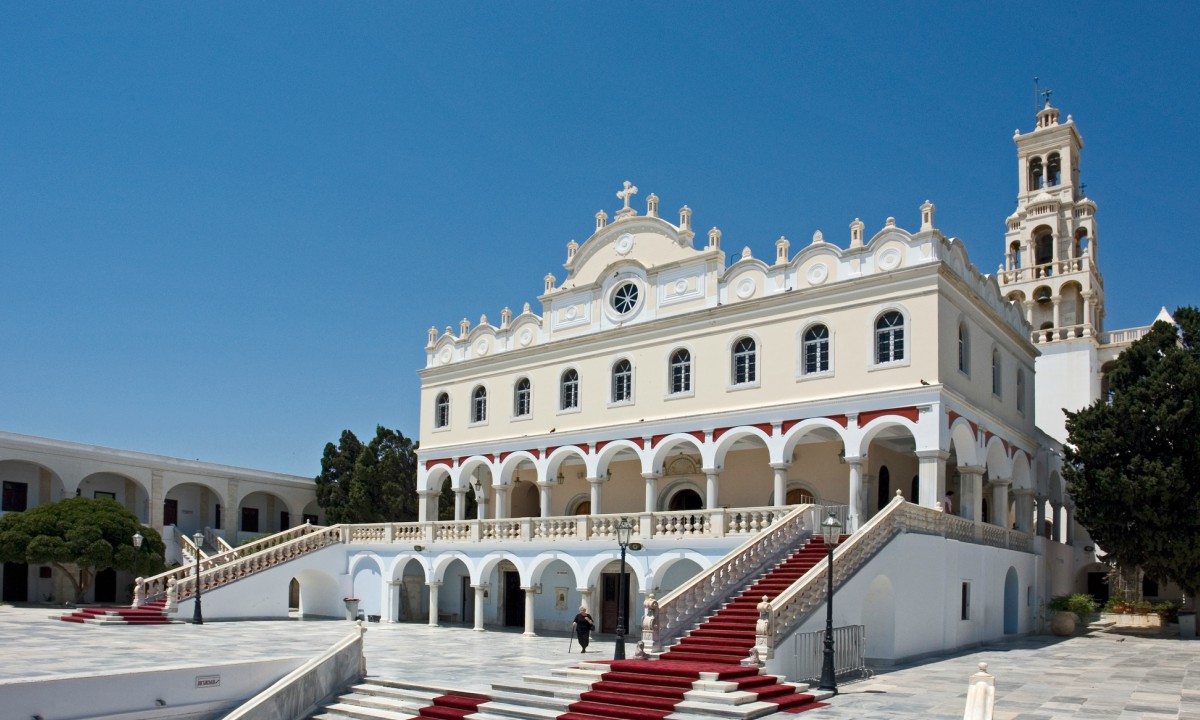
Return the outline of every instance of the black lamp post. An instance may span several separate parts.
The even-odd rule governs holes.
[[[621,551],[621,567],[619,580],[618,615],[614,653],[614,660],[622,660],[626,658],[625,649],[625,636],[626,632],[625,621],[627,589],[625,585],[626,571],[626,554],[634,527],[632,522],[627,518],[622,517],[617,523],[615,527],[617,538]]]
[[[203,624],[203,619],[201,605],[201,559],[200,548],[204,540],[204,536],[202,532],[198,532],[193,535],[193,540],[195,545],[196,561],[196,579],[195,598],[193,620],[193,624]]]
[[[139,531],[135,531],[134,535],[132,537],[132,541],[135,549],[140,549],[143,543],[144,537]]]
[[[822,669],[819,686],[819,690],[837,693],[834,661],[833,618],[834,570],[833,561],[833,552],[840,538],[840,531],[842,527],[831,510],[829,516],[820,524],[824,541],[828,548],[828,562],[827,575],[828,579],[827,598],[827,616]]]

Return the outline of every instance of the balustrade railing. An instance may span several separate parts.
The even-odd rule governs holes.
[[[1075,338],[1088,337],[1094,332],[1091,324],[1077,324],[1068,326],[1062,326],[1031,331],[1030,338],[1035,344]]]
[[[349,525],[349,542],[359,544],[401,544],[503,542],[540,542],[566,540],[589,541],[616,541],[616,524],[624,517],[635,522],[634,539],[643,542],[654,539],[716,538],[757,534],[778,522],[792,507],[765,507],[593,515],[475,520],[364,524]]]
[[[744,585],[747,580],[794,549],[810,536],[816,526],[815,506],[805,505],[792,508],[775,508],[770,525],[734,550],[723,559],[659,600],[650,594],[645,601],[646,618],[643,622],[643,641],[646,651],[660,652],[665,644],[680,636],[700,618],[710,613],[735,589]],[[763,522],[769,518],[759,518],[754,510],[732,510],[738,524]]]
[[[1116,344],[1131,343],[1143,337],[1151,330],[1151,326],[1144,326],[1142,327],[1132,328],[1102,333],[1101,338],[1101,344]]]
[[[1090,268],[1090,256],[1085,255],[1077,258],[1069,258],[1031,266],[1002,269],[998,270],[998,280],[1001,285],[1033,279],[1047,278],[1073,272],[1079,272]]]
[[[907,503],[899,493],[891,502],[837,548],[834,553],[834,581],[835,589],[855,573],[899,532],[939,535],[951,539],[1032,553],[1033,539],[1029,534],[947,514],[938,509]],[[759,603],[760,618],[756,631],[756,655],[764,660],[773,656],[777,641],[795,630],[825,599],[828,584],[829,558],[824,558],[793,585],[770,601]]]
[[[205,527],[205,540],[207,544],[223,553],[233,550],[234,546],[230,545],[223,537],[210,527]]]
[[[139,578],[135,581],[133,606],[136,607],[158,598],[165,594],[170,583],[178,584],[188,577],[194,577],[196,570],[196,548],[190,539],[180,533],[179,542],[184,551],[185,563],[180,566],[150,578]],[[201,573],[226,565],[230,565],[264,551],[325,528],[318,528],[307,523],[302,525],[214,555],[205,555],[201,551],[200,568]],[[188,556],[189,547],[192,553]]]

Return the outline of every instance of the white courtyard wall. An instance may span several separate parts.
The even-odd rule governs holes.
[[[1066,443],[1067,439],[1063,409],[1075,411],[1089,405],[1099,397],[1099,368],[1096,347],[1092,338],[1077,339],[1039,345],[1042,352],[1036,364],[1039,381],[1037,385],[1036,414],[1038,427],[1060,442]]]

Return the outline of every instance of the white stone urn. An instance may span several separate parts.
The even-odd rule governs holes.
[[[347,619],[353,621],[357,619],[360,602],[358,598],[344,598],[344,602],[347,612]]]
[[[1076,629],[1077,617],[1075,613],[1071,611],[1055,611],[1050,627],[1053,634],[1057,636],[1069,636],[1073,635]]]

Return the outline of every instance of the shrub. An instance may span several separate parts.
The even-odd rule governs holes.
[[[1084,621],[1098,610],[1099,605],[1091,595],[1080,593],[1075,594],[1058,596],[1051,598],[1048,606],[1051,610],[1060,611],[1067,611],[1075,613],[1080,620]]]

